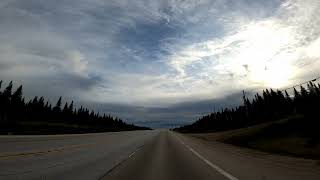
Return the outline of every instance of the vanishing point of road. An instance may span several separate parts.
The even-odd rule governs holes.
[[[320,180],[320,165],[319,161],[269,154],[216,142],[211,142],[166,130],[155,130],[153,131],[140,131],[69,135],[16,136],[0,136],[0,180],[31,179],[67,179],[82,179],[87,180],[96,179],[125,180],[129,179],[146,180],[219,180],[298,180]]]

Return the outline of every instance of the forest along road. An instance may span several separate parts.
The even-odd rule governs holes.
[[[189,179],[242,180],[265,180],[269,179],[276,180],[296,179],[315,180],[320,179],[320,163],[316,161],[269,154],[215,142],[211,142],[166,130],[156,130],[154,131],[143,131],[108,133],[73,135],[41,136],[0,136],[0,179],[97,179],[124,180],[128,179],[151,180]]]

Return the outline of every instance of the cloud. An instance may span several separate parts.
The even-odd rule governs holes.
[[[177,73],[177,78],[184,82],[192,77],[189,86],[192,86],[195,82],[199,81],[199,77],[203,77],[209,80],[212,77],[218,77],[217,81],[222,82],[223,78],[232,73],[232,79],[236,78],[238,82],[233,82],[238,84],[242,88],[249,87],[248,84],[256,84],[258,88],[267,87],[272,87],[277,88],[289,85],[291,79],[297,78],[297,72],[302,70],[295,64],[305,56],[319,57],[320,54],[310,48],[310,43],[316,42],[319,37],[319,32],[316,28],[319,20],[315,15],[318,14],[316,9],[320,5],[315,1],[308,1],[307,3],[300,1],[288,1],[280,6],[277,10],[274,16],[252,20],[248,23],[246,20],[243,24],[235,23],[238,27],[234,30],[228,32],[222,37],[207,38],[206,40],[194,43],[192,42],[187,45],[178,41],[170,44],[168,49],[176,49],[168,58],[167,62]]]
[[[226,106],[233,107],[238,104],[242,101],[241,97],[241,93],[237,93],[218,99],[210,99],[199,101],[192,101],[180,103],[173,104],[169,106],[163,107],[137,106],[132,105],[97,103],[91,104],[91,107],[97,109],[101,112],[107,112],[113,115],[119,116],[123,118],[126,122],[132,122],[136,124],[150,127],[155,128],[171,128],[190,123],[204,115],[214,111],[219,111]]]
[[[318,10],[320,6],[318,0],[272,0],[268,1],[256,0],[207,0],[194,1],[167,0],[163,1],[145,0],[134,1],[125,0],[57,1],[15,0],[15,1],[0,1],[0,77],[5,80],[13,80],[25,85],[26,95],[30,96],[43,94],[53,99],[60,95],[86,104],[119,104],[129,106],[140,106],[152,108],[165,108],[180,103],[205,101],[209,99],[218,99],[240,92],[244,89],[252,89],[259,90],[267,87],[282,88],[313,77],[319,72],[320,20]],[[173,113],[169,115],[164,112],[149,118],[160,120],[162,116],[169,119],[174,117]],[[187,119],[183,113],[176,113],[176,118]],[[132,112],[130,118],[137,115]],[[188,113],[187,117],[194,117]]]

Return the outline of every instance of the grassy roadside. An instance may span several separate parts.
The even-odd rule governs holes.
[[[316,140],[310,137],[303,126],[305,119],[301,116],[296,116],[288,118],[278,121],[239,129],[233,130],[214,133],[190,134],[192,136],[211,141],[217,141],[231,144],[244,147],[255,149],[266,152],[305,158],[316,159],[320,159],[320,143]]]

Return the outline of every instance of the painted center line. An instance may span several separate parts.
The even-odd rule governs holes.
[[[103,179],[109,174],[124,163],[125,162],[127,161],[139,151],[141,150],[144,145],[142,145],[140,146],[128,156],[129,157],[123,160],[118,163],[104,174],[104,175],[99,178],[99,180]]]
[[[230,180],[239,180],[239,179],[235,177],[218,166],[214,164],[207,159],[205,158],[192,148],[188,145],[183,142],[177,135],[175,135],[177,139],[178,139],[181,144],[182,144],[195,155],[200,159],[202,160],[208,165],[224,176]]]

